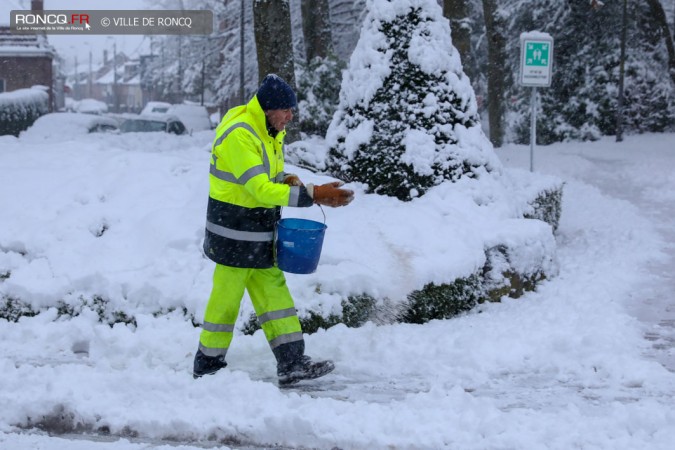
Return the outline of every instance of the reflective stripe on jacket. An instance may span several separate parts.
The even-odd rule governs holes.
[[[282,183],[284,175],[283,139],[286,134],[284,130],[273,137],[267,131],[265,114],[255,96],[248,104],[229,110],[216,130],[216,137],[213,144],[210,171],[210,185],[204,250],[206,255],[216,263],[228,266],[248,268],[268,268],[274,266],[273,249],[274,225],[280,219],[280,206],[297,206],[304,207],[312,205],[312,200],[304,186],[289,186]]]

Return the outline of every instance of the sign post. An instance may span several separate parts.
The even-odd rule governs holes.
[[[519,81],[522,86],[532,87],[531,102],[530,158],[530,171],[534,171],[534,148],[536,144],[536,115],[537,87],[549,87],[551,83],[552,73],[553,49],[553,39],[548,33],[536,32],[530,32],[522,33],[520,37],[521,46],[520,67],[520,74]]]

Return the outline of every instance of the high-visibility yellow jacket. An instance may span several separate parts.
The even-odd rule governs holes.
[[[216,129],[216,135],[212,148],[210,172],[210,186],[204,249],[206,255],[216,263],[228,266],[250,268],[268,268],[274,266],[273,249],[274,227],[280,217],[280,206],[310,207],[313,202],[304,186],[289,186],[282,183],[285,176],[284,167],[283,140],[286,132],[282,131],[273,136],[268,131],[266,118],[257,98],[253,97],[249,103],[229,110]]]

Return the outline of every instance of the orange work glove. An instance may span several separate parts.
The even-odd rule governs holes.
[[[354,192],[347,189],[340,189],[339,186],[342,186],[344,183],[340,181],[336,181],[317,186],[313,186],[311,190],[311,194],[314,200],[314,202],[320,205],[335,207],[348,205],[354,199]]]
[[[293,174],[289,174],[284,177],[283,182],[283,183],[288,185],[291,186],[302,186],[303,184],[302,182],[297,175]]]

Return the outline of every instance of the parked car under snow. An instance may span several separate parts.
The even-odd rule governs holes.
[[[121,123],[120,128],[121,132],[125,133],[130,132],[165,132],[179,135],[187,133],[185,125],[176,117],[168,114],[146,114],[133,117],[126,116]]]
[[[213,128],[209,114],[207,110],[204,106],[196,105],[179,104],[171,106],[167,113],[178,117],[183,122],[189,133],[206,130],[209,130]]]
[[[108,106],[104,102],[94,99],[86,98],[75,102],[72,106],[74,112],[88,114],[105,114],[108,110]]]
[[[119,129],[117,121],[109,117],[91,114],[58,112],[56,113],[48,113],[38,118],[35,123],[20,135],[21,139],[34,140],[51,140],[55,139],[61,141],[90,133],[105,132],[114,132]]]
[[[151,114],[166,113],[172,105],[170,103],[154,101],[149,101],[145,106],[141,112],[140,115]]]

